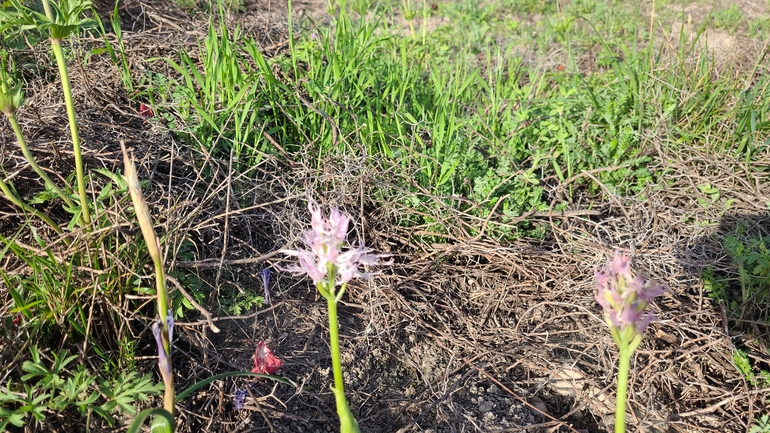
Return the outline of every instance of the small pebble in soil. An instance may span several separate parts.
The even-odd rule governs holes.
[[[487,401],[483,402],[480,402],[478,408],[480,412],[488,412],[492,411],[493,408],[494,410],[495,404],[491,401]],[[481,400],[481,397],[478,399]]]

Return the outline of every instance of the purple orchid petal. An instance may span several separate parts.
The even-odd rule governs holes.
[[[642,312],[637,311],[633,306],[628,306],[622,310],[619,315],[621,322],[625,324],[636,324],[642,317]]]
[[[167,354],[164,348],[161,335],[161,330],[160,326],[159,321],[153,323],[151,328],[154,336],[156,340],[158,347],[158,351],[159,359],[158,363],[161,374],[164,378],[164,382],[171,378],[171,365]]]
[[[656,320],[656,317],[654,313],[647,313],[643,318],[642,316],[641,320],[637,321],[635,325],[637,333],[643,333],[647,326],[652,322]]]

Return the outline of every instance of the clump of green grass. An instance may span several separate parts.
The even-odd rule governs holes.
[[[260,152],[288,151],[290,155],[310,144],[319,161],[338,152],[382,155],[395,170],[414,180],[421,190],[443,198],[448,207],[459,201],[474,216],[486,218],[494,209],[493,225],[509,221],[532,209],[547,209],[551,204],[544,187],[550,178],[560,182],[599,168],[597,179],[613,194],[634,194],[660,179],[646,169],[651,160],[647,133],[666,129],[672,140],[688,143],[705,142],[720,125],[734,125],[733,134],[714,142],[717,149],[742,154],[749,160],[767,131],[767,87],[761,81],[740,89],[726,80],[715,80],[711,58],[692,40],[673,52],[647,44],[649,34],[637,31],[641,17],[601,1],[585,1],[572,4],[564,13],[543,18],[530,29],[517,27],[517,35],[536,35],[532,45],[541,53],[562,44],[567,54],[559,68],[529,63],[517,54],[519,46],[496,44],[501,32],[509,30],[509,19],[499,6],[465,2],[443,5],[435,13],[451,16],[452,24],[427,33],[421,41],[389,25],[388,15],[399,5],[390,4],[354,19],[341,7],[331,27],[300,33],[287,54],[268,61],[260,55],[254,41],[213,25],[197,62],[185,53],[168,60],[180,75],[159,80],[171,84],[151,90],[152,98],[175,102],[170,108],[191,129],[180,129],[211,147],[220,146],[224,155],[231,147],[244,168],[258,161]],[[577,53],[592,45],[598,52],[590,74],[577,69]],[[586,178],[573,182],[571,192],[586,188],[591,193],[599,193],[599,186]],[[518,235],[509,226],[489,231],[498,236]],[[411,200],[409,206],[423,206]]]
[[[267,119],[278,114],[275,108],[276,91],[280,86],[254,40],[243,37],[238,26],[231,32],[221,20],[217,23],[212,22],[208,33],[195,58],[186,52],[179,52],[179,59],[150,59],[154,61],[165,60],[179,75],[173,78],[156,75],[148,75],[150,88],[144,93],[155,106],[173,105],[174,115],[166,118],[174,128],[191,142],[213,152],[215,156],[228,155],[232,151],[238,166],[246,167],[258,164],[269,143],[262,135],[268,132]]]
[[[733,4],[729,6],[717,10],[712,13],[711,18],[716,28],[725,30],[733,35],[745,18],[741,9],[737,5]]]
[[[759,17],[752,20],[748,20],[749,32],[749,36],[763,39],[767,37],[768,33],[770,33],[770,17]]]
[[[230,12],[245,12],[244,8],[245,6],[243,0],[219,0],[215,1],[209,0],[173,0],[173,3],[189,15],[194,15],[202,13],[210,13],[219,10],[224,10]]]

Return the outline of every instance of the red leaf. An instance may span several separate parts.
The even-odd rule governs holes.
[[[272,374],[283,366],[283,362],[274,355],[270,349],[266,346],[264,342],[260,341],[257,346],[254,357],[255,366],[251,371],[255,373]]]

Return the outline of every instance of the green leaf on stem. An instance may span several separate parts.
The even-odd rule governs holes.
[[[357,422],[348,405],[344,392],[343,392],[333,387],[331,389],[335,396],[337,410],[340,421],[340,433],[361,433]]]
[[[146,409],[140,412],[134,420],[127,432],[128,433],[138,433],[147,418],[154,415],[156,417],[153,421],[152,428],[152,433],[172,433],[175,428],[175,424],[173,416],[167,411],[161,408],[149,408],[151,409]],[[165,423],[155,422],[160,418],[165,420]]]

